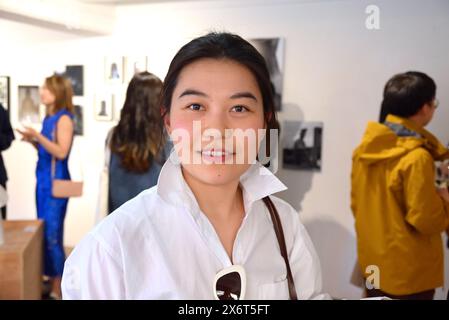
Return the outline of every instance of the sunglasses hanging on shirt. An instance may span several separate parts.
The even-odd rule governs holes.
[[[220,271],[219,271],[215,277],[214,284],[214,298],[217,300],[243,300],[245,296],[246,286],[246,276],[245,271],[242,266],[238,265],[233,265]]]
[[[214,280],[214,296],[216,300],[244,300],[246,289],[246,276],[244,268],[239,265],[233,265],[218,272]],[[271,199],[267,196],[262,199],[267,207],[271,217],[282,256],[286,264],[288,287],[290,300],[298,300],[295,286],[289,262],[283,230],[278,212]]]

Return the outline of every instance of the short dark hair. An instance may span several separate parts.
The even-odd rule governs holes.
[[[170,65],[166,76],[164,80],[161,99],[161,106],[165,115],[169,113],[172,100],[172,96],[180,73],[184,67],[200,59],[206,58],[221,59],[226,59],[237,62],[249,69],[256,79],[262,96],[264,112],[264,118],[267,125],[267,130],[272,129],[280,129],[276,117],[272,86],[269,74],[265,60],[261,54],[247,41],[237,35],[225,32],[213,32],[208,34],[194,39],[185,45],[177,52]],[[269,145],[269,134],[267,134],[267,140]],[[270,150],[268,145],[266,150]]]
[[[419,112],[423,105],[432,101],[436,95],[436,85],[433,79],[424,73],[415,71],[409,71],[409,72],[398,74],[394,76],[386,83],[383,94],[383,99],[381,107],[380,122],[384,122],[388,114],[390,114],[405,118],[411,117]]]

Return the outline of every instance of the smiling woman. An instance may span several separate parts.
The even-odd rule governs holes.
[[[66,264],[63,280],[63,296],[67,299],[211,299],[223,297],[241,299],[314,299],[328,297],[321,294],[321,270],[313,245],[295,210],[288,204],[271,194],[287,189],[272,173],[258,162],[255,155],[264,142],[258,136],[254,139],[238,139],[234,132],[258,132],[265,129],[277,129],[270,79],[264,59],[253,46],[239,36],[227,33],[212,33],[193,40],[180,49],[171,63],[164,82],[161,100],[165,127],[174,141],[175,150],[162,168],[157,186],[145,191],[119,208],[108,217],[76,247]],[[195,155],[200,158],[198,162],[189,161]],[[240,156],[245,160],[240,162],[234,161]],[[240,270],[236,274],[225,270]]]

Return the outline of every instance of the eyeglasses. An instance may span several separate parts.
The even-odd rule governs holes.
[[[244,299],[246,291],[246,275],[245,271],[243,267],[239,265],[233,265],[220,271],[216,275],[214,281],[214,296],[215,300],[240,300]]]

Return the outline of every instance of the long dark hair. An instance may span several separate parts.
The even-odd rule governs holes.
[[[118,125],[114,128],[110,144],[111,151],[118,154],[121,158],[121,163],[123,167],[130,171],[137,172],[144,172],[148,170],[151,165],[153,160],[157,158],[165,141],[162,120],[159,105],[159,100],[162,87],[162,81],[156,76],[146,71],[135,75],[132,79],[127,89],[126,98]]]
[[[267,130],[280,128],[276,119],[275,105],[274,103],[272,85],[266,63],[263,57],[250,43],[239,36],[234,34],[223,32],[213,32],[203,36],[199,37],[191,41],[182,47],[177,53],[170,64],[169,69],[165,78],[161,98],[161,107],[164,113],[164,117],[169,114],[172,100],[172,96],[180,73],[184,67],[200,59],[207,58],[232,60],[246,67],[253,74],[256,79],[263,99],[264,117]],[[269,157],[270,143],[269,134],[266,134],[266,140],[267,144],[266,149]]]
[[[424,104],[429,103],[436,97],[436,85],[433,79],[424,73],[415,71],[409,71],[409,72],[398,74],[394,76],[386,83],[383,94],[383,98],[379,120],[382,124],[384,122],[388,114],[390,114],[405,118],[415,115],[422,108]]]

